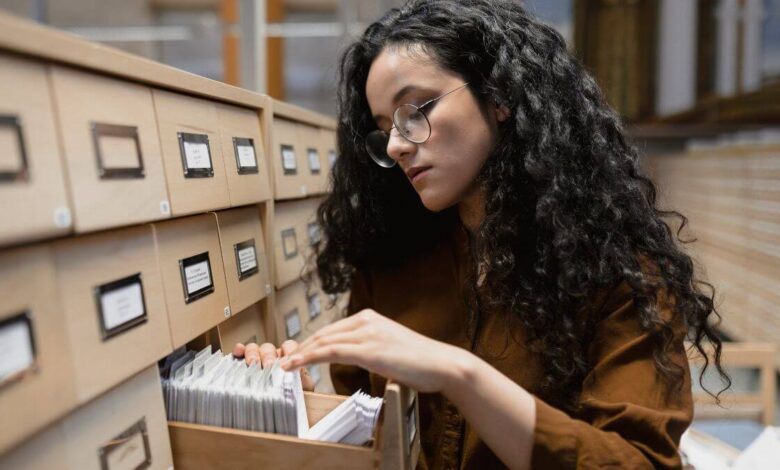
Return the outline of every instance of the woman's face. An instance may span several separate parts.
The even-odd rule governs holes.
[[[469,88],[465,87],[448,95],[426,107],[424,111],[431,125],[431,134],[426,142],[419,144],[409,142],[393,130],[387,148],[388,155],[396,162],[429,210],[438,211],[454,206],[476,190],[475,181],[496,140],[497,121],[507,118],[493,106],[485,113]],[[378,128],[389,131],[393,125],[392,116],[397,106],[409,103],[417,106],[464,85],[463,79],[454,73],[440,67],[426,53],[416,49],[411,55],[405,47],[391,47],[383,50],[371,66],[366,85],[366,94],[370,109]]]

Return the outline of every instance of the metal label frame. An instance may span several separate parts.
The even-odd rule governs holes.
[[[307,160],[309,164],[310,173],[316,175],[321,174],[321,167],[320,156],[319,151],[315,148],[309,147],[311,148],[307,148]],[[311,155],[312,153],[316,154],[318,165],[319,163],[319,168],[313,168],[312,163]]]
[[[307,225],[307,230],[309,237],[309,242],[310,246],[314,246],[322,240],[322,234],[320,226],[315,222],[309,222]]]
[[[182,282],[185,304],[191,303],[212,293],[215,289],[214,284],[214,280],[210,263],[209,253],[208,251],[191,257],[179,260],[180,273]],[[202,288],[192,293],[189,293],[187,285],[187,278],[185,269],[190,266],[200,263],[204,261],[207,262],[209,278],[209,285]]]
[[[310,320],[314,320],[322,314],[322,306],[321,301],[317,292],[307,295],[307,306]],[[318,300],[319,309],[316,312],[312,310],[312,299],[317,298]]]
[[[254,239],[248,240],[234,245],[234,251],[235,255],[237,272],[239,281],[242,281],[259,272],[259,261]],[[241,263],[239,255],[239,252],[250,247],[253,251],[255,259],[255,267],[243,272],[241,270]]]
[[[177,135],[184,174],[184,178],[208,178],[214,176],[213,161],[211,154],[209,138],[207,134],[196,134],[192,133],[178,132]],[[207,153],[209,160],[209,168],[188,168],[187,157],[185,149],[185,143],[205,144],[207,147]]]
[[[293,152],[295,157],[295,151],[294,146],[287,144],[281,144],[280,149],[280,157],[281,155],[283,174],[286,175],[297,175],[297,155],[295,161],[295,166],[292,168],[287,168],[285,164],[285,160],[284,156],[285,150],[289,150]]]
[[[406,414],[407,428],[407,445],[410,452],[416,436],[417,432],[417,410],[416,406],[417,402],[417,398],[416,396],[407,410]]]
[[[33,358],[32,364],[28,367],[18,371],[8,376],[0,381],[0,390],[10,384],[18,381],[27,375],[38,371],[38,352],[36,343],[33,323],[31,314],[29,310],[23,310],[4,319],[0,320],[0,330],[19,322],[26,324],[29,335],[29,340]]]
[[[136,274],[117,280],[95,287],[94,292],[102,341],[106,341],[111,338],[148,321],[148,314],[141,272]],[[135,284],[139,284],[141,288],[141,299],[143,307],[143,314],[140,316],[125,322],[110,329],[107,328],[101,300],[104,295],[119,289],[130,286]]]
[[[145,178],[145,171],[139,135],[137,126],[130,126],[109,124],[93,122],[90,124],[98,174],[100,179],[122,179]],[[119,167],[113,168],[107,167],[101,147],[100,142],[100,137],[115,137],[132,139],[135,144],[138,163],[136,167]]]
[[[102,470],[109,470],[108,461],[110,454],[120,448],[122,444],[128,441],[134,436],[139,433],[141,434],[144,446],[145,460],[133,470],[142,470],[150,467],[152,463],[152,457],[145,417],[140,420],[106,443],[98,449],[98,454]]]
[[[257,159],[257,154],[253,138],[244,138],[234,137],[233,140],[234,154],[236,161],[238,175],[253,174],[259,174],[259,169]],[[252,147],[255,158],[255,162],[254,166],[242,166],[239,156],[239,147]]]
[[[301,334],[303,328],[301,320],[299,311],[297,307],[296,307],[284,316],[285,320],[285,328],[288,340],[294,338]],[[293,335],[290,334],[289,324],[288,319],[294,316],[298,317],[298,323],[299,327],[298,332]]]
[[[15,115],[0,115],[0,127],[10,128],[16,135],[19,148],[19,160],[20,166],[18,170],[0,171],[0,183],[7,183],[14,182],[29,181],[29,166],[26,145],[23,133],[21,119]]]
[[[296,257],[299,252],[298,248],[297,237],[295,228],[290,228],[281,231],[282,243],[282,248],[286,261]],[[294,248],[292,251],[287,251],[287,242],[285,241],[292,237]]]

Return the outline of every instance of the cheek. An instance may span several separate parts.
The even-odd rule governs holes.
[[[419,194],[424,205],[431,210],[442,210],[457,204],[461,199],[471,188],[491,150],[493,137],[487,125],[483,122],[468,125],[458,122],[452,122],[439,125],[427,143],[425,152],[427,159],[436,169],[435,176],[421,189]]]

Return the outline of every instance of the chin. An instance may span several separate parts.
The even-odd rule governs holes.
[[[424,191],[418,194],[422,203],[425,208],[433,212],[439,212],[451,207],[456,204],[452,200],[451,202],[450,198],[443,197],[439,194],[432,194],[428,191]]]

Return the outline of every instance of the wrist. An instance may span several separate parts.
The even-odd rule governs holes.
[[[446,353],[446,360],[442,362],[445,366],[443,373],[442,388],[441,392],[446,396],[451,397],[459,395],[461,390],[465,387],[469,387],[474,382],[478,367],[479,358],[467,350],[450,345],[450,349]]]

